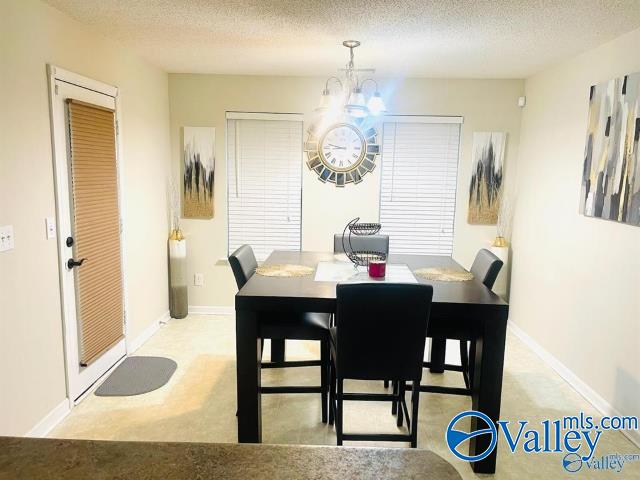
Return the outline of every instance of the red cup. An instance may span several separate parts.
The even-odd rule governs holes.
[[[386,262],[381,260],[374,260],[369,262],[368,269],[369,276],[373,278],[384,278],[386,273]]]

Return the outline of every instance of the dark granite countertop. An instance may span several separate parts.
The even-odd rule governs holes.
[[[222,444],[145,442],[123,442],[0,437],[0,479],[39,479],[160,479],[164,480],[185,479],[249,479],[265,478],[269,480],[286,479],[432,479],[445,480],[461,478],[454,467],[431,451],[395,448],[342,447],[282,445]]]

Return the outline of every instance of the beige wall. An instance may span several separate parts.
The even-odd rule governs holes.
[[[205,273],[204,287],[189,287],[190,305],[203,306],[231,306],[236,289],[229,267],[219,260],[227,255],[225,148],[225,111],[280,112],[304,113],[306,129],[324,84],[324,79],[304,77],[276,77],[169,74],[171,114],[172,167],[178,179],[181,159],[181,126],[215,126],[216,130],[215,218],[211,220],[183,220],[182,224],[188,239],[189,282],[195,272]],[[517,154],[521,111],[516,105],[518,97],[523,94],[523,82],[519,80],[479,80],[407,79],[381,81],[383,89],[394,90],[389,96],[388,109],[394,114],[459,115],[463,117],[454,256],[468,267],[479,248],[489,245],[495,236],[495,227],[467,225],[466,216],[470,172],[472,137],[474,131],[508,131],[507,170]],[[303,182],[302,248],[306,250],[332,250],[332,234],[342,231],[347,221],[356,216],[377,221],[379,205],[379,167],[359,185],[350,185],[342,189],[321,182],[304,165]]]
[[[1,90],[3,94],[0,115],[0,225],[13,224],[15,232],[15,250],[0,253],[0,434],[24,434],[66,397],[56,242],[45,238],[44,218],[55,214],[46,65],[50,63],[120,88],[124,179],[123,190],[127,262],[125,272],[128,290],[129,330],[133,339],[167,310],[166,257],[167,218],[166,211],[166,181],[169,161],[167,74],[143,62],[115,43],[97,35],[49,6],[30,0],[6,0],[0,3]]]
[[[578,211],[587,123],[589,87],[593,84],[640,70],[640,58],[637,48],[640,43],[640,29],[526,80],[527,105],[523,114],[518,177],[518,196],[513,238],[513,260],[510,319],[620,412],[640,416],[640,228],[583,216]]]

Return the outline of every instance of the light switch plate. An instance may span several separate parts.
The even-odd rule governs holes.
[[[12,225],[7,225],[3,226],[0,226],[0,251],[5,251],[14,249],[14,233]]]
[[[56,225],[55,218],[53,217],[46,217],[45,219],[46,231],[46,238],[49,239],[55,239],[56,237]]]
[[[204,284],[204,275],[201,273],[195,273],[194,276],[194,286],[203,286]]]

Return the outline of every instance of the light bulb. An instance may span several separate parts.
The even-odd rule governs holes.
[[[358,118],[362,118],[367,117],[369,112],[368,111],[366,105],[365,107],[348,105],[345,108],[347,112],[350,116]]]
[[[354,88],[349,96],[347,104],[345,107],[346,112],[350,115],[357,118],[363,118],[367,116],[369,112],[366,105],[365,98],[360,88]]]
[[[365,98],[360,88],[354,88],[350,96],[349,97],[348,104],[354,106],[365,107],[366,105]]]
[[[377,116],[382,113],[386,112],[386,107],[384,102],[379,92],[375,92],[373,96],[369,100],[368,104],[368,108],[372,115]]]
[[[322,92],[319,104],[316,110],[325,110],[329,109],[333,106],[334,102],[329,90],[325,88]]]

